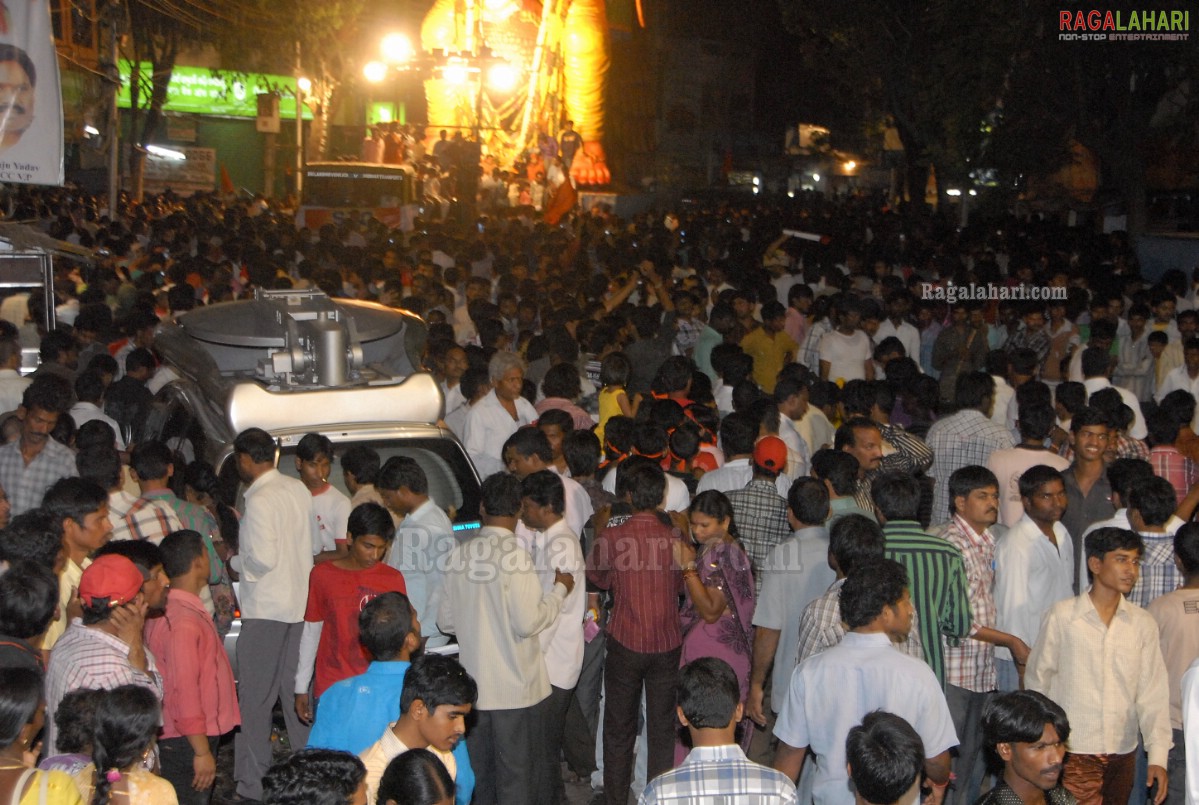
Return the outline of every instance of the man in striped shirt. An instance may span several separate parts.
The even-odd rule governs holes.
[[[705,657],[696,660],[681,668],[678,704],[680,719],[689,731],[693,748],[681,765],[652,780],[638,800],[638,805],[701,805],[715,801],[734,801],[743,805],[793,805],[798,802],[796,787],[783,773],[750,761],[736,742],[735,732],[743,712],[737,679],[731,667],[719,658]]]
[[[957,378],[955,402],[957,413],[937,420],[928,431],[926,441],[936,458],[929,472],[935,479],[931,524],[940,524],[949,517],[948,479],[955,470],[965,466],[986,464],[992,452],[1013,447],[1015,442],[1010,431],[990,419],[996,386],[990,375],[983,372],[969,372]]]
[[[158,546],[168,534],[187,528],[210,534],[212,530],[211,525],[206,532],[196,528],[194,524],[185,524],[173,502],[178,500],[168,485],[173,473],[171,452],[165,444],[155,441],[148,441],[138,445],[131,454],[130,467],[141,494],[133,503],[122,520],[114,526],[112,540],[148,540]]]
[[[876,522],[858,514],[843,516],[830,530],[829,563],[837,578],[825,593],[808,604],[803,611],[800,622],[795,664],[839,644],[846,633],[840,610],[840,593],[848,575],[854,573],[857,567],[867,562],[884,558],[884,536]],[[906,639],[895,644],[898,649],[909,656],[921,660],[925,657],[920,640],[917,619],[913,616],[913,624]],[[778,697],[781,706],[784,694],[780,691]]]
[[[949,796],[951,805],[972,805],[978,797],[985,768],[981,728],[983,712],[998,685],[993,654],[995,646],[1007,647],[1019,663],[1025,663],[1030,649],[1020,638],[995,629],[997,618],[993,594],[995,538],[990,530],[998,516],[1000,499],[997,478],[990,470],[977,465],[960,468],[949,477],[952,518],[940,536],[961,552],[967,577],[972,623],[969,637],[956,642],[945,637],[943,646],[946,669],[946,697],[961,744],[954,762],[955,789]]]
[[[890,415],[895,403],[895,394],[890,384],[884,381],[863,381],[850,381],[842,391],[842,404],[847,418],[859,416],[869,419],[877,425],[883,440],[883,453],[878,468],[883,471],[902,471],[914,474],[925,472],[933,463],[933,455],[924,441],[890,422]]]
[[[912,600],[918,617],[925,658],[943,687],[946,681],[942,636],[954,641],[967,636],[971,629],[971,615],[966,572],[961,552],[948,542],[923,531],[916,519],[919,502],[919,484],[914,478],[898,473],[882,473],[875,480],[872,491],[886,541],[886,556],[904,566],[909,576]]]

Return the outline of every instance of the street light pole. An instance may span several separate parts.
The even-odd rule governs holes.
[[[296,159],[295,182],[296,201],[298,205],[302,193],[304,164],[303,123],[302,115],[304,90],[303,83],[305,79],[302,74],[301,49],[300,41],[296,40],[296,72],[297,76],[296,91]]]
[[[116,6],[109,6],[107,10],[108,33],[107,52],[109,61],[106,72],[112,84],[110,90],[107,133],[108,159],[108,203],[109,215],[112,220],[116,219],[120,182],[120,149],[119,142],[120,122],[117,98],[121,84],[118,60],[118,16],[115,10]],[[131,69],[131,82],[138,80],[139,65],[135,63]]]

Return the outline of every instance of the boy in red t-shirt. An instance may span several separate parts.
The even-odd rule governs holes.
[[[314,713],[314,703],[329,686],[342,679],[364,673],[370,661],[359,641],[358,617],[362,608],[375,597],[386,592],[407,593],[403,574],[382,562],[395,534],[394,523],[386,508],[369,501],[354,508],[348,519],[347,556],[315,565],[310,576],[308,599],[295,684],[295,707],[299,718],[311,724]]]

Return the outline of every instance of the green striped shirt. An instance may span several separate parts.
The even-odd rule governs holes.
[[[885,524],[886,556],[904,566],[909,576],[910,594],[919,621],[918,626],[926,660],[944,688],[946,682],[942,635],[952,641],[969,636],[972,620],[968,594],[968,584],[964,561],[958,548],[942,538],[928,534],[914,521],[895,521]]]

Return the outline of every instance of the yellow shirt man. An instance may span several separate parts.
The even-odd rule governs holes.
[[[754,359],[753,378],[765,392],[772,395],[778,375],[784,365],[793,361],[798,350],[798,343],[779,327],[776,331],[772,326],[773,322],[768,320],[765,324],[746,335],[740,342],[741,348]]]

